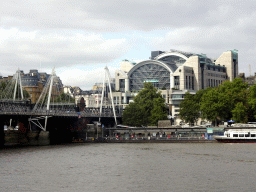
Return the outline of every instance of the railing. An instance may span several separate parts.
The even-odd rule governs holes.
[[[17,115],[27,115],[48,116],[76,116],[78,115],[74,108],[75,107],[65,108],[50,108],[49,110],[43,109],[45,108],[39,109],[33,112],[32,110],[32,106],[31,105],[27,105],[23,103],[2,102],[0,102],[0,114]],[[99,117],[100,115],[100,109],[98,108],[85,108],[85,110],[80,112],[82,117],[84,116],[87,117]],[[101,117],[114,117],[113,110],[110,108],[107,109],[103,109],[103,111],[101,115]],[[122,110],[120,110],[116,109],[116,116],[118,117],[122,116]]]
[[[189,141],[200,140],[205,140],[205,137],[197,136],[199,137],[169,137],[165,136],[167,137],[159,137],[143,136],[128,137],[122,136],[119,137],[113,136],[109,137],[105,137],[106,140],[128,141],[130,140],[132,141],[147,140],[164,141],[187,141],[185,140]]]

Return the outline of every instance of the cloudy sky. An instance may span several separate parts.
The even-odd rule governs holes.
[[[65,85],[78,86],[85,90],[91,89],[94,82],[103,82],[104,67],[107,63],[113,77],[114,71],[120,67],[120,62],[124,59],[138,61],[150,58],[151,51],[158,50],[166,51],[173,49],[196,53],[203,53],[212,58],[217,58],[224,52],[231,49],[237,49],[239,54],[239,73],[243,72],[250,76],[249,65],[253,76],[256,71],[256,63],[255,59],[256,47],[256,0],[250,0],[144,0],[136,0],[122,1],[110,0],[106,1],[100,0],[1,0],[0,5],[0,72],[2,76],[12,75],[19,68],[28,73],[30,68],[50,73],[53,66]]]

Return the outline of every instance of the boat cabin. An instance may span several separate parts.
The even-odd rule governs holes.
[[[234,137],[232,138],[236,137],[241,138],[252,137],[256,137],[256,129],[231,129],[224,132],[224,137]]]

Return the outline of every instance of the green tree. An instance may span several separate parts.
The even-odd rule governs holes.
[[[123,115],[123,124],[134,126],[139,126],[143,125],[144,122],[143,121],[144,116],[142,107],[137,104],[133,102],[126,107],[124,112]]]
[[[7,99],[13,99],[14,90],[15,86],[15,83],[11,82],[2,81],[1,83],[0,81],[0,98]],[[20,86],[18,83],[16,90],[17,90],[16,93],[16,98],[22,99],[21,98]],[[29,93],[24,89],[23,90],[23,98],[26,99],[30,97]],[[11,89],[7,90],[9,86],[9,88]]]
[[[242,102],[240,102],[236,104],[234,109],[232,111],[233,116],[232,119],[236,121],[234,122],[244,123],[248,122],[247,109]]]
[[[219,96],[217,90],[213,88],[207,88],[207,90],[203,95],[201,99],[200,106],[200,107],[202,114],[202,118],[204,118],[213,121],[217,121],[220,115],[220,111]]]
[[[220,116],[225,120],[231,119],[233,115],[232,112],[234,109],[237,103],[241,102],[247,107],[248,84],[243,82],[241,78],[235,78],[233,82],[227,81],[224,82],[222,86],[221,84],[217,89],[217,90],[219,94],[219,101],[222,105],[223,106],[221,110]]]
[[[64,103],[75,102],[75,99],[69,95],[65,93],[60,94],[59,96],[54,99],[54,102],[60,102]]]
[[[158,121],[158,120],[167,119],[167,113],[166,108],[164,104],[165,100],[162,98],[161,94],[150,82],[146,82],[145,84],[144,82],[144,88],[140,91],[139,91],[138,95],[134,97],[134,102],[130,104],[126,107],[124,112],[123,115],[123,123],[129,125],[135,126],[139,126],[156,125]]]
[[[188,92],[186,92],[184,98],[184,99],[180,104],[180,110],[179,114],[180,118],[186,122],[191,124],[196,122],[200,116],[200,106],[198,101],[196,100],[199,99],[199,95],[196,96],[191,94]]]
[[[153,101],[153,108],[151,112],[151,115],[149,119],[151,125],[157,125],[158,121],[158,120],[162,120],[167,119],[166,107],[163,99],[158,97],[159,98],[154,98]]]
[[[213,121],[222,120],[226,120],[224,121],[234,118],[232,117],[237,117],[237,114],[243,115],[239,121],[239,123],[241,119],[248,119],[248,112],[250,109],[248,103],[248,84],[243,82],[240,78],[235,78],[233,82],[227,81],[226,81],[221,85],[219,87],[211,88],[207,88],[200,101],[200,108],[202,113],[202,117]],[[241,106],[240,108],[241,104],[245,105],[242,109]],[[241,103],[238,105],[236,104]],[[238,117],[237,120],[238,122]]]
[[[249,87],[248,98],[249,111],[248,112],[248,120],[251,121],[255,121],[256,117],[256,85],[251,86]]]

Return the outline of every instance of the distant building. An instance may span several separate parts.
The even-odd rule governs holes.
[[[82,91],[82,89],[80,87],[76,86],[64,86],[63,89],[64,93],[68,94],[73,97],[75,97],[75,96],[80,94]]]
[[[245,73],[240,73],[239,76],[243,81],[244,83],[247,82],[249,86],[253,86],[256,82],[256,74],[255,72],[254,76],[245,77]]]
[[[29,94],[30,95],[29,100],[30,98],[32,103],[36,103],[36,102],[40,95],[50,76],[51,75],[44,72],[37,72],[39,71],[35,69],[31,69],[28,74],[27,72],[26,75],[23,70],[20,70],[22,86]],[[63,86],[62,82],[59,77],[56,77],[53,83],[53,93],[52,91],[53,96],[57,97],[62,91],[63,93]],[[16,78],[16,74],[15,74],[12,76],[4,77],[0,78],[0,81],[8,81],[12,79],[12,78]]]
[[[23,88],[30,94],[30,98],[32,103],[36,103],[44,87],[49,79],[49,78],[51,75],[44,72],[38,72],[38,70],[34,69],[32,70],[30,70],[29,73],[25,74],[21,69],[21,79]],[[53,97],[57,97],[59,95],[63,92],[63,86],[62,82],[59,77],[54,78],[52,94]]]
[[[122,61],[120,69],[115,72],[115,89],[119,91],[114,93],[114,103],[121,105],[129,104],[136,92],[140,91],[143,87],[144,82],[151,82],[159,91],[160,89],[162,95],[170,109],[170,115],[176,119],[176,125],[182,120],[178,120],[179,110],[179,103],[184,99],[185,92],[189,91],[190,93],[194,94],[199,90],[217,86],[228,80],[233,81],[235,77],[238,77],[238,55],[237,50],[229,50],[225,52],[216,60],[210,59],[204,54],[191,53],[174,50],[171,50],[166,52],[162,51],[152,51],[150,59],[142,61],[136,64],[127,60]]]
[[[14,77],[12,76],[4,77],[0,76],[0,82],[4,81],[8,81],[12,79]]]

